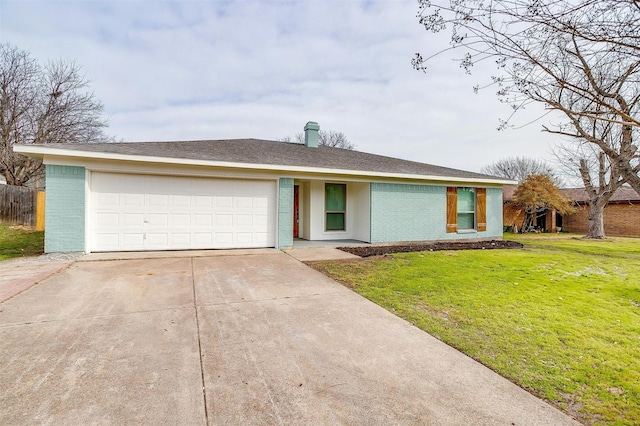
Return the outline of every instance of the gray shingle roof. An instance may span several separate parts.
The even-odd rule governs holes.
[[[640,195],[632,188],[625,185],[618,189],[613,195],[609,201],[609,203],[617,203],[640,202]],[[585,188],[561,188],[560,191],[563,195],[575,202],[583,204],[589,202],[589,198]],[[513,185],[505,185],[503,188],[503,201],[511,201],[513,197],[513,194],[517,186]]]
[[[99,153],[108,153],[126,155],[164,157],[178,159],[228,162],[285,166],[315,167],[319,168],[421,175],[457,178],[473,178],[487,180],[505,180],[502,178],[466,171],[366,153],[358,151],[329,147],[308,148],[304,144],[252,139],[179,141],[173,142],[134,142],[83,144],[50,144],[45,147]]]
[[[617,190],[610,199],[608,203],[619,203],[636,202],[640,201],[640,195],[632,188],[627,186],[623,186]],[[589,203],[589,198],[585,188],[567,188],[561,190],[562,193],[578,203]]]

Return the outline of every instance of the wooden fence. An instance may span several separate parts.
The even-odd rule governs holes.
[[[15,225],[29,226],[39,230],[44,230],[44,208],[45,192],[30,188],[10,185],[0,185],[0,223]]]

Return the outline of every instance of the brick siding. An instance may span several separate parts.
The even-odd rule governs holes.
[[[278,248],[289,248],[293,246],[293,220],[294,186],[294,179],[290,178],[279,178],[278,199]]]
[[[408,184],[371,183],[371,242],[429,241],[458,239],[460,240],[498,238],[502,237],[502,188],[487,188],[487,231],[482,232],[446,233],[446,186]]]
[[[604,220],[605,234],[609,236],[640,236],[640,203],[633,203],[622,203],[610,204],[605,207],[604,214]],[[571,215],[563,217],[563,230],[574,233],[585,234],[588,232],[588,205],[580,205],[577,212]]]
[[[525,212],[523,208],[517,206],[512,203],[504,204],[503,212],[504,222],[503,222],[505,226],[517,226],[518,229],[520,229],[524,221],[525,217]]]
[[[45,252],[81,252],[85,250],[85,167],[46,165],[46,179],[47,185],[45,215]]]

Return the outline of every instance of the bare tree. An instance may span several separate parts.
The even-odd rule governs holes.
[[[556,177],[552,167],[543,161],[525,157],[509,157],[482,167],[480,172],[487,174],[517,181],[520,183],[530,175],[535,174],[545,174],[549,176],[555,181]]]
[[[636,191],[640,192],[640,159],[636,134],[640,125],[640,2],[632,0],[578,0],[570,2],[559,0],[495,0],[491,1],[461,0],[440,1],[437,5],[430,0],[420,0],[419,21],[428,31],[437,32],[451,28],[451,47],[427,57],[417,54],[412,63],[416,69],[425,70],[425,64],[432,57],[452,49],[461,49],[460,65],[468,74],[476,63],[486,60],[495,60],[499,72],[490,79],[498,88],[498,98],[512,107],[514,114],[532,102],[542,103],[549,109],[561,112],[567,120],[554,127],[544,127],[545,131],[570,137],[579,144],[586,141],[605,153],[620,174]],[[615,140],[600,132],[605,127],[593,126],[593,122],[610,123],[618,128],[619,139]],[[502,122],[501,129],[509,125],[507,120]]]
[[[589,224],[588,231],[586,238],[600,239],[605,237],[604,224],[604,209],[611,198],[624,183],[616,164],[612,162],[598,146],[584,141],[580,143],[573,142],[567,145],[561,145],[557,148],[555,153],[559,163],[563,164],[566,172],[579,178],[583,185],[589,200],[588,220]],[[610,122],[599,122],[594,119],[592,131],[601,137],[606,139],[609,145],[616,146],[621,139],[621,135],[616,132],[621,131],[621,127]]]
[[[0,171],[9,185],[24,185],[31,179],[44,173],[41,161],[13,152],[13,146],[17,144],[82,143],[107,141],[103,132],[106,122],[101,119],[102,104],[95,99],[93,93],[87,91],[88,82],[80,73],[79,67],[74,63],[61,60],[42,66],[26,52],[8,44],[0,44]]]
[[[349,141],[347,137],[341,132],[319,130],[318,137],[318,146],[325,146],[352,150],[356,149],[356,145]],[[301,132],[294,134],[294,137],[288,136],[281,138],[280,141],[287,142],[304,143],[304,134]]]

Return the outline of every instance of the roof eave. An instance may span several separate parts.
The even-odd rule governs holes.
[[[55,148],[39,145],[14,145],[14,151],[43,160],[48,156],[65,157],[103,160],[159,163],[178,165],[185,165],[230,168],[247,170],[278,171],[355,176],[366,176],[388,178],[431,181],[472,183],[477,184],[500,185],[507,185],[517,183],[516,181],[475,178],[398,173],[355,170],[336,169],[317,167],[278,165],[255,163],[244,163],[164,157],[85,151]]]

